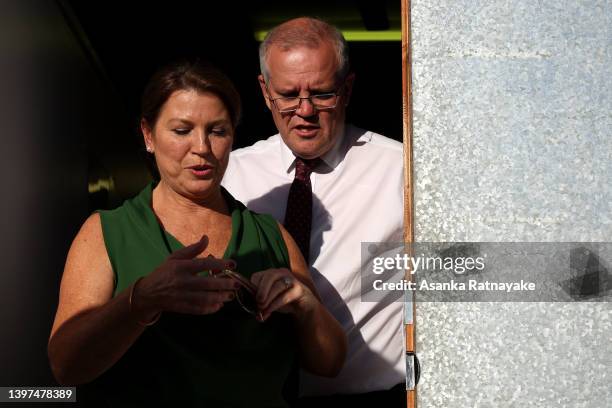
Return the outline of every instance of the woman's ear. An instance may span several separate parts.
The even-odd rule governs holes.
[[[152,153],[154,152],[154,146],[152,134],[152,130],[147,121],[143,118],[142,118],[140,122],[140,126],[141,130],[144,140],[145,147],[147,151],[147,152]]]

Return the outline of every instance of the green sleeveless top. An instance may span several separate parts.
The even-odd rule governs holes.
[[[287,407],[286,399],[294,397],[297,387],[296,376],[297,346],[292,319],[287,315],[275,313],[263,324],[233,301],[228,303],[217,313],[201,316],[165,312],[156,324],[146,329],[136,342],[114,366],[86,387],[84,394],[96,400],[100,405],[111,406],[252,407]],[[165,260],[171,252],[184,246],[162,228],[152,210],[151,201],[154,184],[150,183],[137,197],[126,201],[120,208],[109,211],[100,211],[104,240],[115,275],[115,295],[127,288],[138,278],[149,274]],[[237,262],[237,271],[247,277],[255,272],[270,268],[288,267],[289,259],[287,249],[276,222],[271,216],[253,213],[223,189],[223,194],[232,217],[232,234],[224,256]]]

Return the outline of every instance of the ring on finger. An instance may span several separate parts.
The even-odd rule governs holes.
[[[285,286],[285,289],[289,289],[292,287],[293,283],[293,279],[287,276],[285,276],[284,278],[283,276],[282,282]]]

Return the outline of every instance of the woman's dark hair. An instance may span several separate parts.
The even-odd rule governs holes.
[[[143,93],[141,103],[141,116],[151,128],[155,125],[162,107],[173,92],[181,90],[194,90],[198,92],[209,92],[220,98],[228,111],[233,127],[236,127],[240,119],[241,110],[239,94],[230,79],[223,73],[211,65],[197,61],[193,62],[181,61],[166,66],[158,70],[150,79]]]
[[[235,129],[240,120],[241,110],[240,96],[230,79],[222,72],[211,65],[198,61],[181,61],[167,65],[156,71],[149,81],[144,90],[141,101],[141,111],[140,120],[144,120],[150,128],[153,128],[158,118],[163,105],[174,92],[181,90],[194,90],[202,93],[209,92],[219,97],[224,104],[229,114],[232,125]],[[160,177],[153,154],[146,154],[145,158],[147,166],[154,180],[159,181]]]

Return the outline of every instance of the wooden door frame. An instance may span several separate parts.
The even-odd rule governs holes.
[[[412,64],[411,41],[411,0],[401,0],[402,46],[402,65],[403,127],[404,187],[404,243],[414,243],[414,216],[413,183],[413,118],[412,95]],[[406,358],[415,353],[415,325],[416,321],[414,295],[409,294],[413,301],[405,306],[412,308],[411,321],[405,323]],[[416,386],[407,390],[407,408],[416,408]],[[412,275],[408,269],[405,279],[411,280]]]

